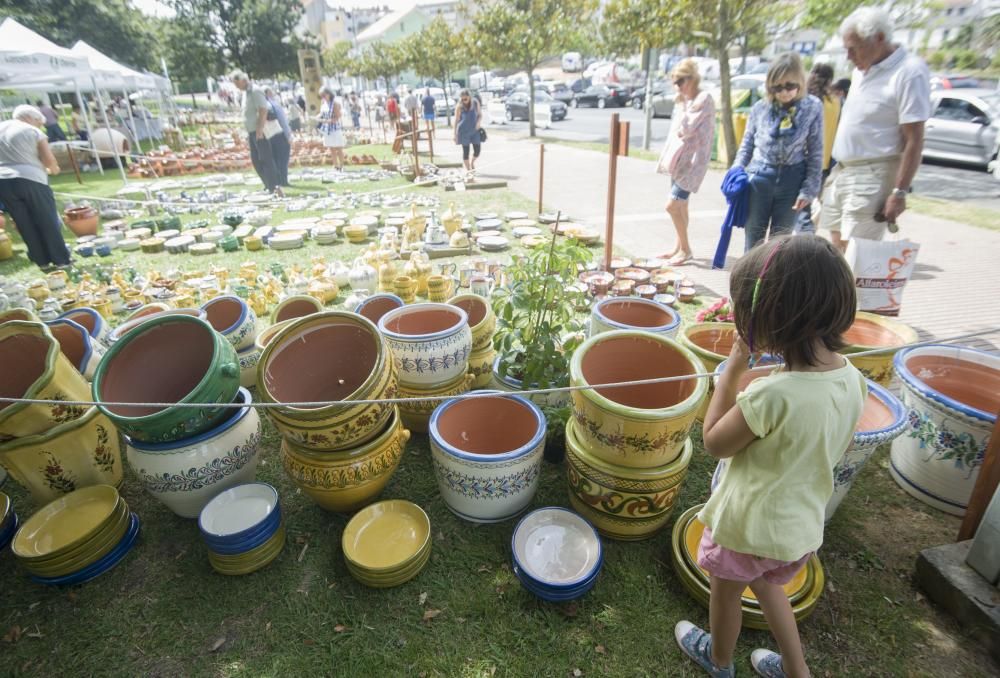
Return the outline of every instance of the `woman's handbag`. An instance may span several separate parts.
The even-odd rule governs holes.
[[[479,137],[480,143],[485,142],[487,139],[487,133],[485,129],[481,128],[477,131],[479,131]]]

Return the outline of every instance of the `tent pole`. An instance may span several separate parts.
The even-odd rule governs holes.
[[[131,101],[128,90],[123,87],[123,92],[125,96],[126,106],[131,124],[132,135],[138,149],[140,155],[144,154],[138,135],[138,129],[135,122]]]
[[[124,184],[128,185],[128,179],[124,169],[112,135],[112,131],[107,116],[107,112],[99,90],[93,77],[91,78],[98,101],[105,128],[108,134],[108,139],[112,154],[122,177]]]
[[[79,104],[84,120],[88,135],[88,139],[94,160],[103,176],[104,173],[103,167],[101,164],[99,154],[94,144],[92,127],[90,122],[87,103],[84,99],[80,90],[78,82],[73,84],[75,84],[77,100]]]

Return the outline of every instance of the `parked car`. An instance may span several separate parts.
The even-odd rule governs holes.
[[[588,88],[592,86],[593,83],[591,79],[587,77],[582,77],[573,80],[568,83],[568,86],[573,93],[577,94],[581,93]]]
[[[568,52],[562,55],[561,65],[564,72],[575,72],[583,70],[583,62],[582,55],[578,52]]]
[[[923,157],[962,162],[987,167],[997,159],[997,146],[1000,139],[1000,92],[984,89],[943,89],[932,92],[931,97],[934,112],[925,125]]]
[[[932,74],[930,80],[931,90],[948,89],[957,89],[978,88],[982,87],[980,81],[974,77],[954,74]]]
[[[633,89],[629,103],[637,110],[642,110],[644,106],[646,90],[645,86],[641,86]],[[658,80],[653,82],[653,91],[654,95],[665,92],[672,89],[672,83],[664,80]]]
[[[602,109],[609,106],[616,107],[626,106],[629,98],[628,88],[602,85],[593,85],[574,97],[573,102],[573,106],[593,106]]]
[[[546,114],[553,122],[565,119],[567,114],[567,105],[553,98],[547,93],[535,91],[535,103],[536,123],[541,114]],[[505,103],[505,116],[508,121],[520,119],[529,120],[529,111],[528,107],[529,97],[528,92],[519,91],[508,96]]]
[[[730,79],[730,95],[733,108],[741,108],[750,107],[766,95],[765,89],[766,85],[766,74],[743,74]],[[721,110],[721,85],[717,84],[707,89],[715,102],[717,110]]]
[[[557,83],[554,84],[550,93],[553,98],[564,103],[564,104],[569,105],[573,98],[574,92],[567,83]]]

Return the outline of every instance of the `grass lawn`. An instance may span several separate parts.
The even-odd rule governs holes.
[[[996,211],[985,207],[971,205],[956,201],[943,200],[919,195],[909,196],[909,206],[915,212],[991,230],[1000,230],[1000,221],[998,221]]]
[[[258,478],[278,487],[289,538],[283,553],[268,568],[247,577],[226,578],[211,571],[195,522],[179,518],[145,493],[129,468],[121,492],[142,522],[142,535],[133,552],[114,570],[87,585],[62,591],[29,583],[8,551],[0,555],[0,572],[6,577],[0,596],[0,652],[5,674],[41,676],[70,671],[73,675],[216,676],[693,676],[700,675],[673,644],[672,625],[683,617],[704,625],[708,614],[684,590],[671,565],[669,530],[641,543],[605,542],[605,566],[594,590],[577,603],[542,603],[522,589],[510,569],[509,543],[514,523],[475,526],[452,515],[437,493],[426,435],[415,434],[383,497],[413,500],[427,511],[432,521],[433,551],[429,566],[414,580],[394,590],[369,590],[350,578],[340,552],[340,536],[349,516],[326,514],[296,489],[279,466],[279,437],[266,421]],[[919,549],[952,541],[960,523],[909,498],[889,479],[885,448],[866,466],[829,527],[821,554],[828,587],[815,613],[801,627],[815,676],[996,676],[997,668],[951,619],[931,606],[912,583],[914,561]],[[234,272],[244,260],[306,265],[313,256],[351,260],[361,249],[348,244],[324,248],[312,243],[300,250],[240,252],[209,257],[115,252],[109,259],[81,259],[82,264],[122,264],[138,270],[227,266]],[[430,192],[468,212],[520,209],[534,214],[531,201],[506,190],[445,193],[439,188],[409,188],[406,192]],[[704,452],[696,428],[694,458],[673,515],[705,500],[714,463]],[[545,463],[534,507],[568,504],[564,466]],[[741,638],[738,654],[740,674],[749,675],[748,653],[756,646],[774,646],[767,633],[748,631]],[[22,256],[0,263],[0,275],[29,279],[38,275]],[[36,508],[12,480],[5,487],[23,518]],[[86,193],[110,196],[119,185],[107,175],[103,180],[87,178]],[[77,190],[71,177],[58,177],[55,190]],[[297,186],[296,192],[326,191],[327,185]],[[379,191],[401,184],[401,179],[377,183]],[[279,213],[273,221],[303,215]],[[688,321],[696,308],[684,307]],[[360,183],[349,190],[372,190]]]

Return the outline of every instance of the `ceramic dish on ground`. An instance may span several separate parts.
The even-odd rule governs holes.
[[[488,251],[501,251],[507,249],[509,246],[509,242],[507,238],[500,236],[486,236],[477,239],[477,243],[481,249]]]
[[[213,254],[218,250],[216,242],[203,242],[191,245],[188,249],[189,253],[199,256]]]
[[[134,545],[138,537],[140,529],[140,523],[136,514],[132,513],[130,517],[130,523],[127,531],[119,543],[114,546],[112,550],[96,562],[71,574],[60,577],[47,577],[31,576],[32,581],[45,585],[62,586],[78,585],[92,580],[112,569],[127,555]]]
[[[410,502],[395,499],[378,502],[359,511],[345,527],[342,537],[342,550],[347,564],[353,575],[361,574],[365,579],[387,582],[391,585],[398,585],[419,573],[429,557],[431,540],[431,528],[428,516],[420,507]],[[405,577],[402,582],[396,580],[401,577]]]
[[[538,217],[538,221],[543,224],[551,224],[556,222],[557,218],[564,222],[569,220],[570,218],[567,214],[563,213],[560,216],[555,213],[541,213]]]
[[[511,542],[514,571],[527,590],[546,600],[568,600],[582,596],[592,587],[601,568],[603,557],[601,542],[594,527],[579,515],[560,507],[545,507],[527,514],[518,524],[514,531]]]
[[[512,235],[515,237],[521,238],[525,236],[537,236],[541,234],[541,229],[532,225],[524,225],[522,226],[516,226],[512,228]]]
[[[229,545],[240,542],[262,524],[267,522],[278,509],[278,493],[274,487],[266,483],[254,482],[236,486],[223,491],[206,504],[199,515],[198,524],[204,539],[214,545]]]
[[[371,588],[391,588],[405,583],[419,575],[429,561],[431,553],[430,543],[422,550],[411,564],[395,572],[388,574],[375,574],[359,569],[348,562],[347,567],[348,571],[357,581]]]
[[[496,219],[498,218],[498,213],[486,212],[485,213],[481,213],[474,216],[474,219],[477,221]]]
[[[118,492],[114,487],[107,485],[96,485],[77,490],[54,500],[37,511],[20,528],[12,543],[12,550],[15,556],[24,561],[55,556],[85,543],[108,522],[112,520],[120,500]]]
[[[86,542],[61,552],[56,556],[43,559],[21,560],[21,564],[29,574],[47,578],[68,576],[97,562],[110,553],[126,534],[130,524],[130,512],[126,503],[122,499],[116,508],[110,521],[94,532]]]
[[[529,235],[521,238],[521,244],[525,247],[530,248],[534,248],[544,244],[548,241],[545,237],[538,235]]]
[[[477,241],[482,238],[496,237],[501,235],[501,231],[497,230],[483,230],[485,231],[475,232],[470,236]]]
[[[508,221],[520,220],[528,218],[528,213],[521,211],[511,211],[504,214],[504,218]]]
[[[489,219],[477,220],[475,223],[475,231],[498,230],[502,229],[504,222],[500,219],[492,218],[494,219]]]
[[[284,524],[280,520],[253,546],[243,550],[226,553],[220,552],[209,546],[208,559],[215,572],[229,576],[238,576],[252,573],[261,569],[275,560],[283,550],[286,540],[286,532]]]

